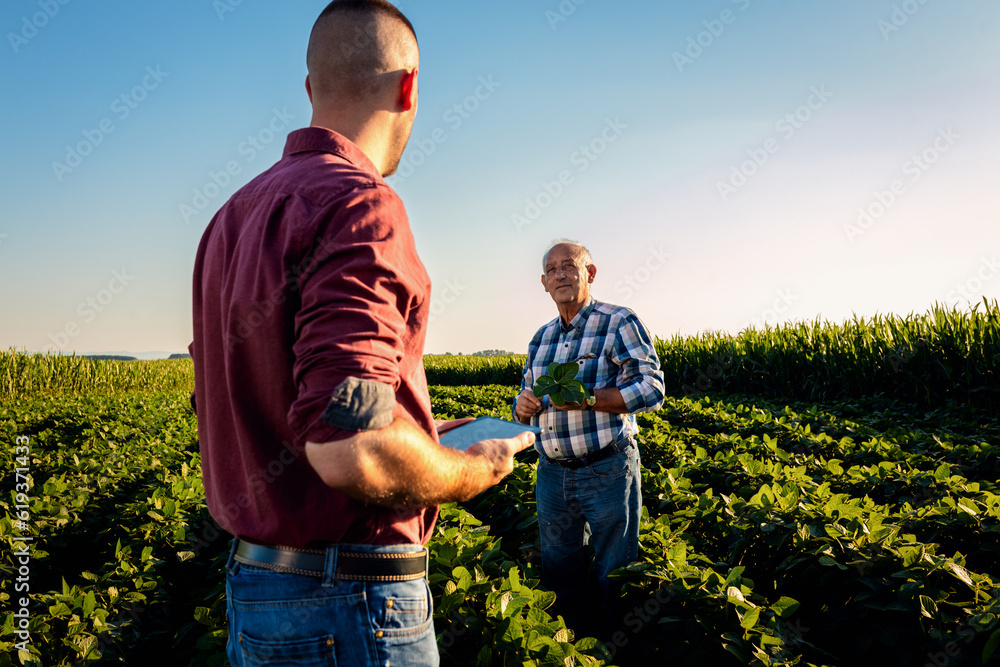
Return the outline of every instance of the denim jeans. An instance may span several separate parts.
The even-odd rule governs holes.
[[[280,666],[312,667],[317,666],[364,667],[373,666],[413,667],[438,666],[439,659],[432,617],[432,601],[426,578],[403,582],[377,583],[333,580],[328,569],[323,578],[281,573],[235,562],[231,553],[227,568],[227,603],[229,630],[228,656],[233,667]],[[411,553],[424,550],[419,545],[340,545],[353,552]],[[328,556],[327,564],[336,560]]]
[[[607,576],[610,572],[638,558],[638,532],[641,507],[641,482],[638,448],[633,444],[625,450],[584,468],[570,469],[540,458],[537,470],[536,499],[541,542],[542,584],[557,594],[558,609],[571,627],[576,627],[586,612],[600,605],[604,623],[614,623],[618,596]],[[594,568],[597,579],[599,599],[594,599],[585,588],[589,563],[585,524],[589,524],[589,544],[594,548]]]

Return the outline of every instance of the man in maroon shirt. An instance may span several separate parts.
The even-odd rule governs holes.
[[[386,0],[334,0],[317,19],[308,46],[306,87],[314,109],[311,127],[290,133],[281,161],[237,192],[210,222],[198,249],[194,274],[194,330],[195,394],[206,496],[211,516],[236,538],[227,570],[231,663],[267,664],[276,656],[303,664],[384,665],[438,664],[426,575],[426,549],[439,503],[467,499],[497,483],[512,470],[514,454],[532,444],[533,436],[483,441],[462,452],[438,445],[438,433],[456,424],[433,421],[422,360],[431,283],[415,249],[403,204],[382,178],[394,173],[410,134],[417,107],[419,50],[411,23]]]

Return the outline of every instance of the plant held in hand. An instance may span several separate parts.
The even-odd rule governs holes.
[[[538,398],[548,395],[555,406],[561,407],[568,403],[592,406],[596,403],[596,398],[591,390],[580,381],[575,379],[579,366],[574,362],[559,363],[553,362],[547,368],[547,374],[538,378],[533,388],[534,395]]]

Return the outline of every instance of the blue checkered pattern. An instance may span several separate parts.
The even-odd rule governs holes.
[[[621,415],[604,412],[576,410],[560,411],[553,406],[548,396],[542,398],[542,410],[532,418],[531,424],[541,428],[542,432],[535,445],[537,450],[549,458],[577,457],[596,451],[610,443],[637,434],[638,427],[633,413],[657,410],[664,399],[664,379],[652,340],[643,324],[632,310],[591,299],[566,328],[559,317],[540,328],[529,345],[527,363],[523,373],[521,390],[532,387],[535,379],[545,374],[550,363],[575,361],[581,365],[576,377],[593,390],[616,387],[620,390],[630,414]]]

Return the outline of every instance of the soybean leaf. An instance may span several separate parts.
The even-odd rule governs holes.
[[[536,398],[541,398],[547,395],[552,395],[559,392],[561,388],[558,384],[542,385],[536,384],[533,390],[533,392]]]
[[[575,377],[579,369],[578,363],[572,362],[567,362],[558,365],[550,374],[555,380],[561,384],[564,384]]]
[[[89,618],[92,614],[96,606],[96,599],[93,591],[89,591],[84,597],[82,605],[83,618]]]
[[[924,595],[919,595],[918,597],[922,615],[932,619],[936,617],[938,610],[937,605],[933,599]]]
[[[757,623],[760,613],[760,608],[753,608],[744,615],[740,624],[744,629],[749,630],[753,628]]]
[[[543,375],[535,382],[534,388],[536,395],[539,388],[550,387],[558,387],[559,383],[554,380],[551,376],[547,375]]]
[[[572,386],[568,387],[562,392],[562,396],[567,402],[571,402],[581,404],[586,401],[586,392],[582,385],[579,382],[575,381],[578,386]]]
[[[780,618],[788,618],[799,608],[800,604],[799,602],[789,597],[783,596],[770,607]]]

